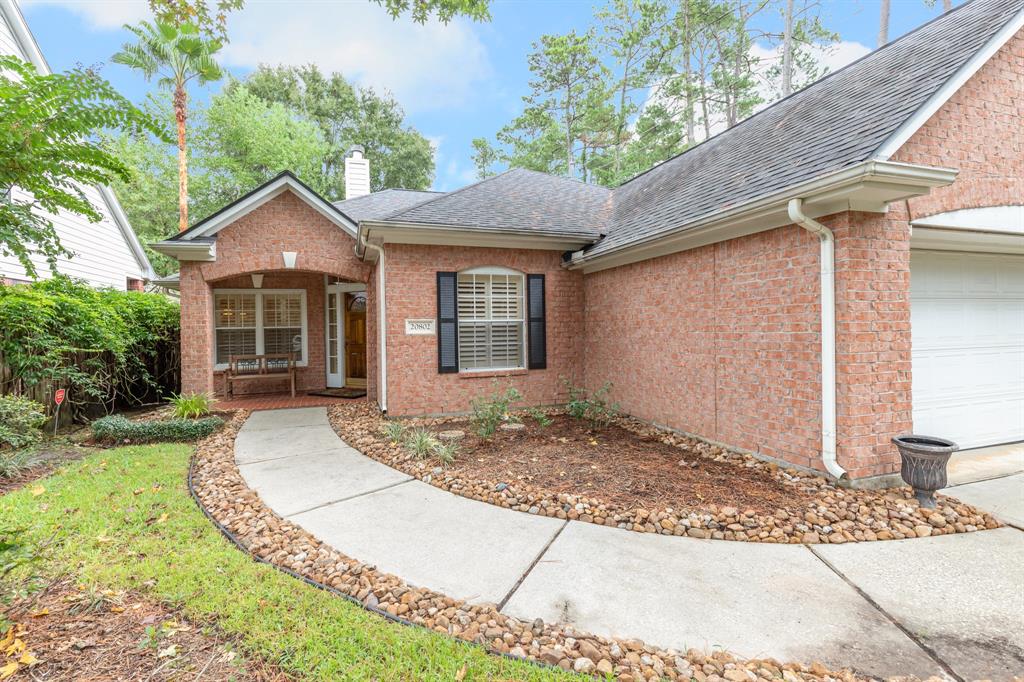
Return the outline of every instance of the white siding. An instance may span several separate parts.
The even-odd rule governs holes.
[[[59,258],[56,269],[63,274],[83,279],[95,286],[125,289],[127,278],[142,279],[146,276],[124,234],[112,216],[111,211],[98,189],[89,186],[84,192],[104,218],[99,223],[91,223],[84,217],[64,212],[50,216],[63,246],[74,254],[71,258]],[[19,44],[4,12],[0,12],[0,52],[26,59],[27,55]],[[28,278],[17,258],[0,254],[0,276],[23,280]],[[33,258],[40,277],[49,277],[51,273],[44,258]],[[15,188],[12,198],[21,199],[28,197],[28,193]]]

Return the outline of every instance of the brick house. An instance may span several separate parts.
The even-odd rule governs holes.
[[[559,404],[567,397],[562,379],[593,388],[611,381],[613,397],[628,414],[717,442],[865,485],[883,483],[899,466],[890,437],[913,430],[954,438],[965,448],[1024,440],[1024,17],[1019,0],[973,0],[695,147],[612,189],[517,168],[453,192],[369,191],[366,160],[357,148],[347,162],[347,199],[332,205],[286,172],[155,249],[179,258],[183,325],[183,387],[190,391],[220,392],[220,373],[231,353],[291,350],[300,358],[299,387],[366,386],[370,398],[392,416],[465,412],[472,398],[491,391],[494,379],[517,386],[529,404]]]

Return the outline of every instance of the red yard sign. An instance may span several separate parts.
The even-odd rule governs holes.
[[[63,388],[56,390],[54,398],[56,405],[60,406],[65,398],[66,390]]]

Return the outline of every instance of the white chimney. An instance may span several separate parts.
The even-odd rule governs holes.
[[[370,193],[369,161],[365,158],[365,149],[360,145],[355,145],[347,152],[345,160],[345,196],[346,200],[366,195]]]

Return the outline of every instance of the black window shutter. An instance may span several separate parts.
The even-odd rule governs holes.
[[[527,279],[528,348],[529,360],[528,369],[546,369],[546,322],[545,299],[545,276],[541,274],[528,274]]]
[[[458,373],[457,294],[457,272],[437,272],[438,356],[438,373]]]

